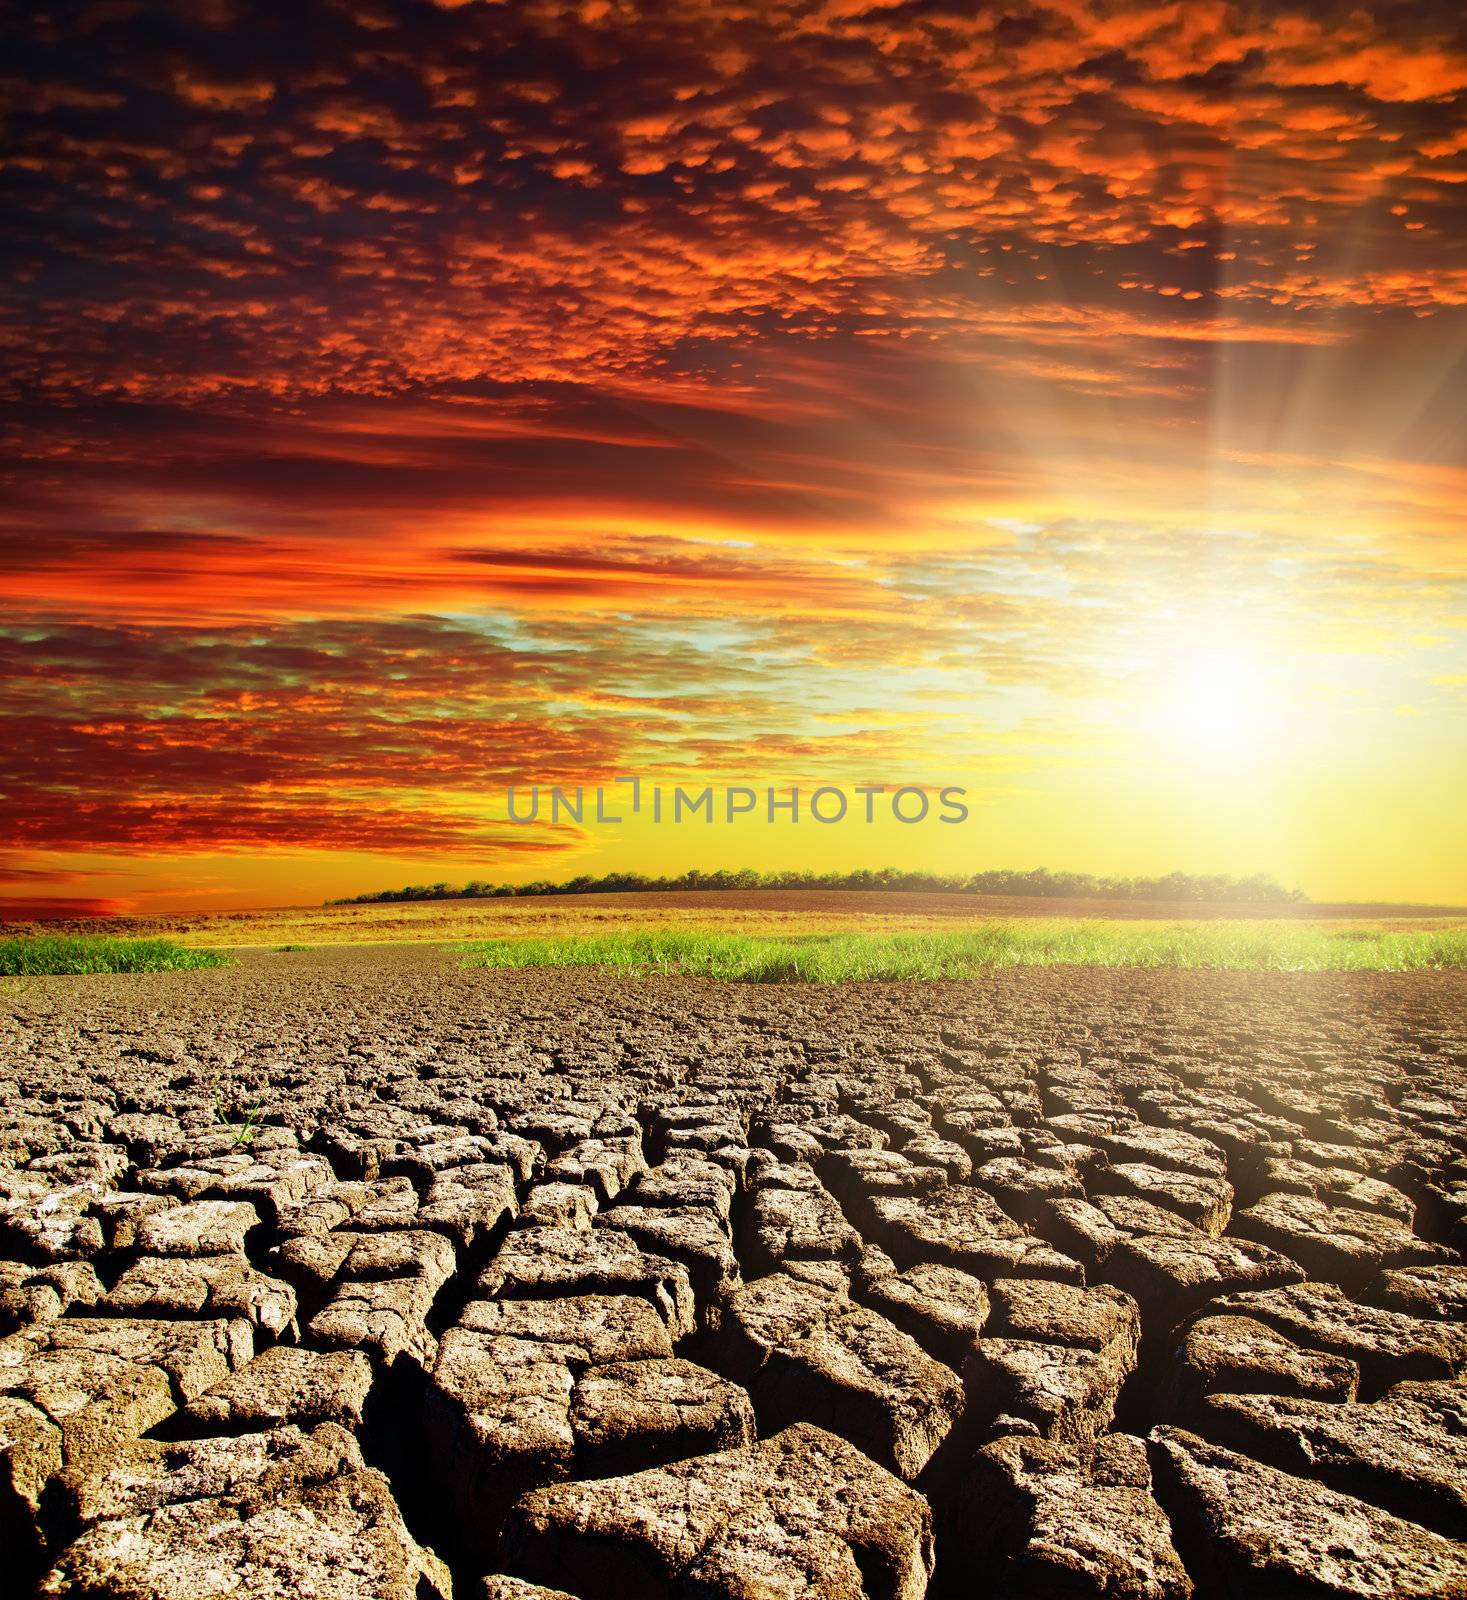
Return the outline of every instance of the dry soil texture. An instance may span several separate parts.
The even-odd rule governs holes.
[[[14,982],[0,999],[0,1540],[14,1592],[182,1600],[206,1596],[689,1598],[1132,1597],[1459,1596],[1467,1591],[1467,1133],[1467,986],[1460,975],[1291,975],[1023,970],[964,984],[761,988],[568,972],[460,971],[449,951],[403,947],[252,955],[230,970]]]

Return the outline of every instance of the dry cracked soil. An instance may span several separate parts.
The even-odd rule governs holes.
[[[250,954],[220,971],[19,981],[0,993],[0,1537],[8,1592],[144,1600],[307,1596],[322,1600],[596,1600],[983,1597],[1046,1600],[1467,1594],[1467,1128],[1467,988],[1458,974],[1322,975],[1017,970],[966,983],[759,987],[566,971],[462,971],[447,949],[397,947]]]

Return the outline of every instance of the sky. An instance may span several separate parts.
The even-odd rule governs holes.
[[[158,911],[306,902],[409,882],[751,866],[1267,873],[1320,899],[1467,901],[1467,26],[1455,5],[1044,0],[984,7],[854,0],[304,0],[296,6],[76,0],[8,9],[0,30],[0,456],[0,911]],[[504,790],[605,785],[630,774],[664,786],[964,788],[964,823],[843,820],[511,821]]]

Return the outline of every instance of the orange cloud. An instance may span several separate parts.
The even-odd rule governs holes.
[[[1467,71],[1454,12],[1430,3],[1388,17],[1355,5],[1037,0],[1001,11],[832,0],[306,6],[285,30],[220,0],[171,29],[129,8],[41,6],[5,23],[7,272],[0,295],[1,554],[9,576],[0,731],[19,758],[13,835],[30,871],[91,844],[139,861],[151,852],[561,853],[589,842],[518,837],[484,811],[482,787],[514,773],[573,779],[635,763],[841,775],[886,761],[1057,764],[1105,743],[1090,697],[1123,692],[1158,632],[1211,612],[1264,618],[1300,659],[1332,649],[1358,703],[1419,707],[1423,753],[1461,664],[1464,550],[1456,431],[1464,276],[1455,244],[1467,132]]]

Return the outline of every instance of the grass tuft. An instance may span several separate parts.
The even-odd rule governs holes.
[[[1405,931],[1363,929],[1332,930],[1265,922],[1143,923],[1122,921],[1035,919],[1003,921],[963,930],[905,933],[835,933],[765,937],[675,930],[484,941],[463,946],[468,967],[602,967],[632,975],[668,974],[751,982],[963,979],[997,966],[1079,966],[1291,971],[1467,969],[1467,930]]]
[[[234,1134],[231,1150],[247,1147],[254,1139],[259,1129],[259,1121],[263,1108],[263,1099],[258,1100],[245,1116],[241,1116],[237,1108],[232,1114],[226,1110],[221,1100],[216,1099],[215,1106],[216,1122]]]
[[[228,963],[231,958],[221,950],[185,947],[167,939],[125,939],[100,936],[40,935],[0,938],[0,974],[11,976],[142,972],[213,967]]]

